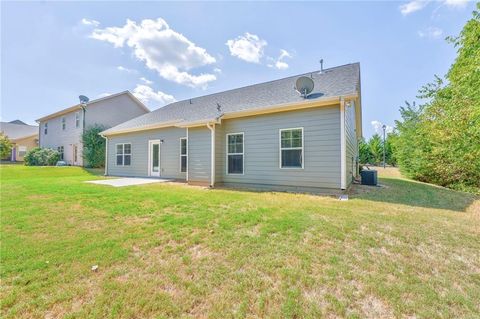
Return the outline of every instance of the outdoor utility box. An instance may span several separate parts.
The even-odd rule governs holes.
[[[376,186],[377,184],[377,171],[375,170],[363,170],[360,172],[361,178],[361,184],[363,185],[367,185]]]

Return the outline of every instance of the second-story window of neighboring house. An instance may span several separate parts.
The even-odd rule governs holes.
[[[66,118],[64,117],[62,117],[62,130],[65,130],[66,128]]]
[[[47,121],[44,125],[44,134],[47,135],[48,131],[48,123]]]
[[[60,160],[62,160],[63,162],[64,158],[64,148],[63,146],[59,146],[57,149],[60,155]]]
[[[80,124],[80,114],[81,113],[77,112],[75,114],[75,127],[78,128],[79,128]]]

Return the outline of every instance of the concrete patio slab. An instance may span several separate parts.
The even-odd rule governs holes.
[[[157,183],[168,182],[172,180],[165,179],[145,178],[117,178],[113,179],[100,180],[90,181],[86,181],[86,183],[90,183],[94,184],[105,185],[116,187],[123,187],[128,186],[141,185],[155,183]]]

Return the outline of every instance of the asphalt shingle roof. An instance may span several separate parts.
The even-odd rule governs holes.
[[[324,69],[322,73],[316,71],[272,81],[257,84],[172,103],[156,110],[118,125],[103,132],[105,135],[126,130],[147,128],[153,125],[159,125],[173,121],[189,122],[216,118],[219,113],[218,104],[221,108],[221,113],[226,114],[232,112],[256,109],[271,106],[305,101],[294,88],[296,79],[301,76],[307,76],[312,78],[314,82],[314,89],[307,99],[320,101],[326,99],[339,96],[345,96],[358,93],[360,77],[360,63],[353,63],[328,69]]]
[[[4,133],[10,140],[13,140],[38,134],[39,130],[38,126],[27,125],[25,124],[20,124],[5,122],[0,122],[0,131]]]

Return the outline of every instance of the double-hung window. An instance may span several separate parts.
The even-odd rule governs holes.
[[[57,149],[59,153],[60,157],[60,160],[63,161],[64,159],[64,146],[59,146]]]
[[[180,171],[182,172],[186,172],[187,170],[188,153],[187,148],[187,142],[188,144],[187,138],[181,138],[180,141]]]
[[[121,144],[116,144],[116,165],[119,166],[130,166],[131,162],[131,144],[129,143],[125,143]]]
[[[66,128],[66,118],[64,117],[63,116],[61,120],[62,122],[62,130],[65,130]]]
[[[77,112],[75,114],[75,127],[78,128],[79,128],[80,124],[80,114],[81,113]]]
[[[47,135],[48,131],[48,122],[45,122],[44,127],[44,135]]]
[[[290,129],[280,129],[280,168],[303,168],[304,162],[304,149],[303,132],[303,128],[294,128]]]
[[[227,135],[227,174],[244,174],[244,133],[232,133]]]
[[[18,151],[19,156],[25,156],[27,152],[27,147],[25,146],[19,146]]]

